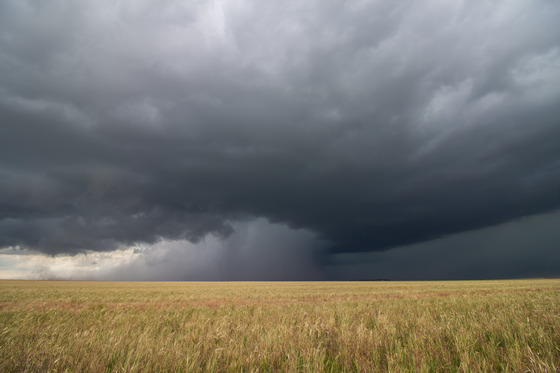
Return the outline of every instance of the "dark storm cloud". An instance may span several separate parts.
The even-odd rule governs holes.
[[[560,206],[560,5],[552,1],[442,2],[322,2],[210,2],[196,3],[167,1],[81,2],[8,0],[0,3],[0,247],[22,246],[50,253],[113,249],[120,244],[186,239],[195,241],[209,233],[225,236],[232,232],[231,222],[261,217],[296,228],[304,228],[333,243],[332,251],[375,251],[501,223],[523,216],[554,210]]]
[[[225,281],[286,280],[323,280],[325,276],[316,256],[320,249],[315,238],[308,232],[287,229],[287,227],[271,224],[263,219],[257,219],[248,223],[234,223],[234,233],[223,239],[207,237],[195,245],[180,241],[158,243],[142,251],[129,263],[87,276],[82,273],[76,273],[70,278],[92,279],[134,280],[140,278],[147,280],[218,280]]]
[[[328,277],[334,280],[363,280],[380,279],[403,280],[446,280],[555,277],[560,276],[560,252],[557,245],[560,240],[560,211],[521,219],[471,232],[457,234],[449,237],[393,249],[388,251],[368,253],[342,253],[331,256],[325,270]]]

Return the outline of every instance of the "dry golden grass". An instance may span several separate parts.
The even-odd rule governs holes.
[[[559,371],[560,364],[560,279],[534,280],[451,282],[244,282],[235,283],[111,282],[62,282],[0,281],[0,372],[93,371],[344,371],[411,371],[428,372],[451,371]]]

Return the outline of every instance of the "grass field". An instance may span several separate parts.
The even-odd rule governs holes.
[[[560,279],[454,282],[246,282],[227,283],[159,282],[66,282],[0,281],[0,372],[93,371],[329,371],[548,371],[559,371],[560,364]]]

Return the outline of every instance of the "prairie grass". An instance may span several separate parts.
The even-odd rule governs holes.
[[[211,371],[220,372],[281,371],[324,372],[353,371],[433,372],[448,371],[502,371],[507,372],[542,371],[551,372],[560,370],[560,280],[556,279],[444,282],[82,282],[0,281],[0,372],[88,371],[93,372]]]

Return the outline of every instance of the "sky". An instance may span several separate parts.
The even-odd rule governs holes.
[[[560,276],[560,121],[560,3],[551,0],[467,1],[238,1],[104,0],[71,2],[59,0],[5,0],[0,3],[0,278],[127,280],[439,280]]]

